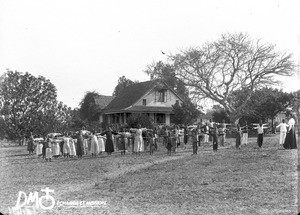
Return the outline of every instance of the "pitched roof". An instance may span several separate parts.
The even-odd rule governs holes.
[[[169,113],[173,112],[173,108],[171,107],[161,107],[145,106],[132,106],[128,108],[126,108],[126,111],[143,112],[152,113],[150,112],[161,113],[167,113],[165,112]]]
[[[103,109],[116,97],[114,96],[109,96],[99,95],[95,97],[94,96],[95,103],[98,107],[99,109]]]
[[[109,103],[105,109],[106,110],[112,111],[119,110],[126,108],[130,106],[136,102],[139,99],[148,91],[154,86],[155,82],[153,79],[152,81],[148,81],[144,82],[136,83],[129,86],[116,97]]]

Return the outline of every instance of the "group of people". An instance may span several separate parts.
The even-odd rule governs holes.
[[[285,123],[285,119],[282,119],[282,122],[278,125],[275,127],[280,129],[280,136],[279,143],[282,148],[287,149],[293,149],[297,148],[296,137],[295,124],[295,120],[292,115],[287,122],[289,123]]]
[[[83,155],[89,154],[92,158],[105,152],[110,156],[115,150],[115,145],[118,150],[123,156],[128,151],[130,144],[133,153],[138,155],[148,147],[151,155],[158,147],[158,142],[161,138],[164,147],[166,147],[168,156],[176,153],[178,147],[185,149],[189,139],[192,142],[193,154],[197,154],[198,148],[202,143],[208,143],[211,136],[213,152],[217,152],[219,145],[224,147],[226,133],[230,131],[236,133],[236,148],[239,149],[244,145],[248,145],[248,134],[252,129],[257,129],[257,140],[258,148],[261,148],[263,143],[264,129],[267,129],[267,124],[263,124],[261,120],[258,124],[248,125],[246,121],[243,126],[237,124],[236,129],[228,128],[226,122],[219,123],[215,123],[211,121],[193,128],[176,126],[172,127],[165,126],[160,129],[151,129],[141,128],[140,124],[136,128],[126,129],[120,129],[120,131],[115,131],[108,125],[103,132],[97,133],[94,131],[90,132],[84,129],[80,130],[76,135],[68,135],[52,137],[48,135],[45,139],[38,139],[38,143],[36,144],[31,132],[27,147],[30,155],[32,155],[36,147],[36,153],[39,157],[43,157],[47,161],[51,161],[51,159],[61,156],[81,159]],[[287,124],[284,119],[276,128],[280,128],[280,146],[286,149],[292,149],[297,148],[295,130],[295,120],[291,116]]]

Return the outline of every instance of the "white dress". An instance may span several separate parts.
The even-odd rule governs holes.
[[[105,152],[105,142],[103,137],[102,136],[98,136],[97,140],[98,139],[99,148],[99,152]]]
[[[95,155],[99,154],[99,144],[96,136],[94,134],[91,139],[91,144],[90,153],[93,154],[97,154]]]
[[[52,145],[50,141],[48,144],[48,147],[46,149],[46,159],[50,159],[49,158],[51,159],[52,157]]]
[[[84,154],[86,154],[87,155],[89,151],[88,148],[88,139],[84,139],[83,143],[84,149]]]
[[[142,129],[136,129],[136,134],[134,144],[134,152],[140,152],[144,151],[144,144],[142,136]]]
[[[60,154],[60,146],[58,141],[54,141],[53,143],[52,141],[52,152],[53,156],[59,156]]]
[[[64,138],[63,151],[64,154],[70,154],[70,138]]]
[[[70,150],[70,154],[68,155],[75,156],[76,156],[76,154],[75,141],[73,139],[69,139]]]
[[[42,152],[43,148],[43,144],[41,143],[40,142],[37,146],[36,150],[36,154],[39,155],[40,155],[44,152]]]

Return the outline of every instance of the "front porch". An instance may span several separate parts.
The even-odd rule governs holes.
[[[106,122],[109,124],[126,124],[129,117],[135,113],[129,112],[125,112],[123,113],[111,113],[103,115],[101,115],[99,119],[101,124],[101,122],[104,122],[104,117],[106,117]],[[153,123],[157,124],[161,124],[170,125],[170,118],[171,113],[140,113],[147,115]]]

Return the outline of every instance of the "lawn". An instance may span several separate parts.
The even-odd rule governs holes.
[[[23,191],[28,194],[35,191],[39,191],[39,196],[45,195],[40,190],[48,187],[54,190],[53,196],[56,202],[54,208],[50,210],[37,209],[38,214],[193,214],[298,214],[298,172],[297,168],[298,160],[298,150],[284,150],[278,149],[278,135],[265,137],[263,149],[256,149],[256,138],[250,138],[250,143],[239,151],[230,145],[234,145],[234,139],[229,139],[225,147],[220,147],[218,152],[214,153],[211,146],[200,146],[198,155],[192,155],[190,144],[186,149],[180,149],[174,156],[166,156],[166,150],[162,147],[152,156],[148,154],[135,155],[129,154],[121,157],[119,153],[114,154],[110,157],[102,155],[95,159],[86,156],[81,160],[59,158],[49,162],[43,161],[35,156],[27,156],[26,147],[1,146],[0,150],[1,170],[1,182],[0,211],[8,214],[8,207],[13,207],[16,203],[19,191]],[[75,201],[101,201],[104,205],[79,207],[59,206],[58,201],[70,202]]]

